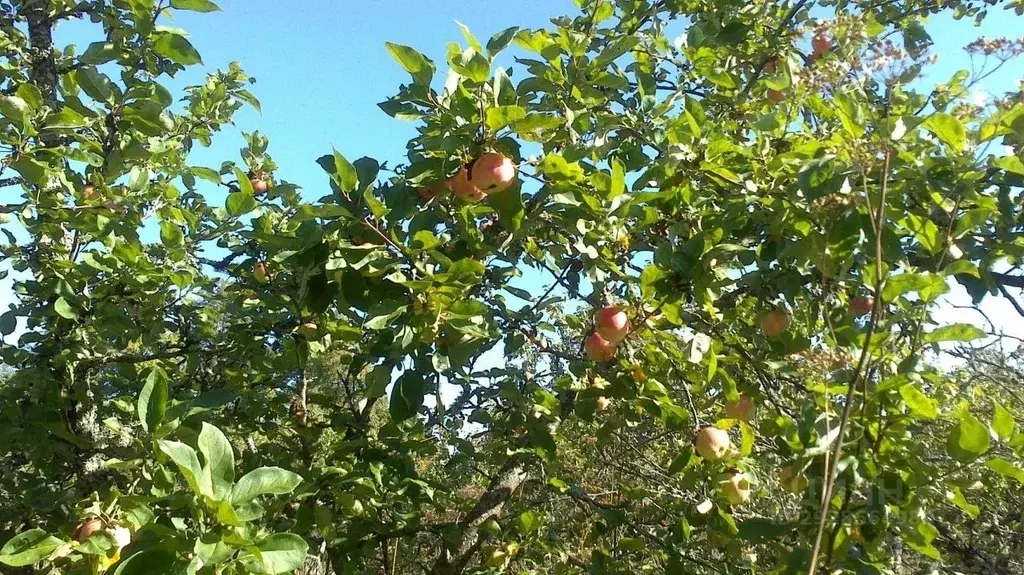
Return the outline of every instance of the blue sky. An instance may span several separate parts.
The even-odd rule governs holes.
[[[305,0],[299,2],[280,0],[219,0],[223,12],[207,14],[175,12],[175,20],[161,22],[186,29],[204,59],[205,69],[194,69],[177,77],[171,89],[201,81],[206,72],[237,60],[257,82],[251,89],[263,103],[263,115],[247,108],[235,118],[240,129],[230,128],[215,138],[214,147],[195,151],[191,163],[216,167],[224,160],[238,160],[238,150],[244,145],[239,130],[259,130],[271,138],[270,152],[281,168],[276,176],[303,186],[309,198],[319,197],[327,187],[326,177],[313,160],[335,147],[351,160],[366,155],[394,163],[402,160],[406,141],[414,134],[414,124],[390,118],[376,107],[409,78],[383,48],[386,40],[416,47],[438,64],[437,82],[444,82],[446,45],[452,41],[465,44],[455,20],[463,22],[483,41],[498,31],[513,25],[534,28],[548,25],[549,18],[578,11],[571,0],[521,0],[498,2],[483,0],[396,0],[388,2]],[[997,8],[979,30],[944,15],[926,24],[937,43],[933,51],[940,55],[939,64],[930,70],[926,83],[939,82],[969,63],[961,48],[977,36],[1014,36],[1023,20]],[[97,27],[86,22],[69,22],[57,29],[57,43],[77,43],[80,51],[97,39]],[[1020,60],[1007,66],[981,88],[999,94],[1023,76]],[[0,309],[7,309],[10,278],[0,283]],[[511,58],[507,52],[499,64],[508,66]],[[995,310],[995,317],[1013,317],[1008,305],[1009,316]],[[212,203],[221,203],[222,198],[210,197]]]

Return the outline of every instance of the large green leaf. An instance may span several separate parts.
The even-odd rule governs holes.
[[[339,152],[333,149],[334,173],[337,178],[337,182],[342,191],[347,193],[355,191],[359,183],[358,176],[358,172],[355,166],[350,162]]]
[[[266,538],[257,543],[248,554],[241,556],[239,560],[251,573],[271,575],[290,572],[300,567],[304,561],[309,546],[302,537],[292,533],[277,533]]]
[[[932,343],[948,341],[957,341],[964,342],[984,338],[987,334],[978,327],[968,324],[952,324],[954,325],[945,326],[925,334],[922,339],[925,343]]]
[[[15,567],[29,566],[41,560],[47,556],[55,549],[65,542],[48,534],[43,529],[30,529],[19,534],[8,540],[0,550],[0,563]]]
[[[986,466],[1003,476],[1011,478],[1024,485],[1024,470],[1003,458],[996,457],[986,461]]]
[[[425,381],[422,375],[414,370],[406,370],[399,378],[393,388],[390,403],[390,414],[395,421],[403,421],[416,415],[423,404],[425,392]]]
[[[242,191],[229,193],[226,202],[226,207],[228,214],[235,217],[239,217],[252,211],[257,208],[259,204],[252,194]]]
[[[167,32],[158,34],[153,46],[155,52],[181,65],[186,66],[203,63],[200,54],[186,38],[178,34]]]
[[[149,374],[137,401],[137,414],[143,430],[148,432],[155,431],[163,421],[168,405],[168,378],[166,372],[159,367],[154,367]]]
[[[84,53],[80,57],[80,61],[88,65],[100,65],[117,59],[121,52],[112,42],[92,42]]]
[[[74,73],[79,85],[87,95],[97,101],[104,102],[113,103],[114,95],[120,93],[120,91],[107,76],[97,71],[93,68],[80,68]]]
[[[302,482],[303,478],[298,474],[276,467],[260,467],[242,476],[232,490],[231,497],[231,503],[235,505],[246,503],[260,495],[267,494],[272,494],[276,495],[290,493]]]
[[[160,440],[158,443],[160,450],[174,462],[184,477],[187,483],[196,495],[204,495],[200,490],[199,483],[202,476],[202,469],[196,451],[190,446],[181,442],[166,440]]]
[[[901,396],[910,408],[916,415],[929,419],[935,419],[938,415],[936,402],[921,392],[913,383],[909,383],[902,386],[899,391]]]
[[[20,125],[25,125],[29,123],[31,112],[30,108],[24,99],[16,96],[4,96],[0,95],[0,114]]]
[[[994,411],[992,425],[993,429],[1002,440],[1008,440],[1013,436],[1016,424],[1015,420],[1011,413],[1007,410],[998,402],[994,402]]]
[[[940,140],[954,151],[959,152],[963,151],[967,136],[966,129],[961,121],[953,115],[946,113],[935,113],[924,122],[923,126]]]
[[[958,461],[966,463],[972,461],[989,450],[990,444],[990,438],[988,428],[976,418],[968,413],[962,418],[957,426],[952,431],[947,441],[947,452]]]
[[[429,86],[434,74],[436,68],[433,62],[416,50],[407,46],[387,42],[386,47],[391,56],[413,77],[415,83],[425,86]]]
[[[226,500],[230,496],[235,477],[234,462],[234,455],[230,442],[220,429],[204,422],[198,440],[198,447],[204,458],[200,487],[204,495],[216,501]]]

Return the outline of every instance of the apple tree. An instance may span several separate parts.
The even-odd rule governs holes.
[[[952,13],[966,36],[972,20],[1021,16],[1020,0],[709,2],[685,0],[577,0],[579,11],[542,29],[508,28],[483,41],[464,26],[441,68],[413,46],[383,46],[410,78],[380,110],[418,128],[397,165],[358,156],[358,150],[324,150],[320,188],[303,189],[283,179],[267,136],[250,132],[239,155],[212,166],[197,165],[189,152],[210,143],[243,105],[260,106],[238,63],[172,95],[166,80],[202,61],[196,47],[167,20],[177,11],[217,11],[211,0],[17,0],[0,5],[4,66],[0,72],[2,257],[14,286],[14,303],[1,314],[0,567],[5,573],[125,574],[358,573],[914,572],[944,568],[1010,573],[1022,568],[1010,535],[1024,531],[1020,509],[1024,464],[1020,382],[1002,372],[950,372],[935,356],[950,345],[1000,336],[992,326],[941,322],[943,296],[959,285],[974,299],[1007,298],[1020,313],[1024,98],[1019,88],[979,107],[971,91],[1024,50],[1022,40],[964,38],[974,69],[935,79],[927,17]],[[92,21],[97,39],[86,46],[55,46],[53,27],[73,17]]]

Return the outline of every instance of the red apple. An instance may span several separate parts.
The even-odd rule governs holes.
[[[463,166],[457,175],[452,178],[449,182],[449,186],[457,198],[467,202],[475,203],[480,201],[486,197],[486,193],[480,190],[470,179],[469,169]]]
[[[73,537],[76,541],[83,542],[96,532],[103,528],[103,523],[101,519],[95,516],[91,516],[78,525],[73,534]]]
[[[607,340],[597,333],[592,333],[586,339],[584,343],[585,352],[590,359],[597,362],[603,362],[612,359],[616,353],[616,345]]]
[[[873,299],[865,296],[856,296],[851,298],[848,304],[848,314],[853,317],[858,317],[870,313],[873,308]]]
[[[832,42],[827,33],[823,31],[820,31],[815,33],[812,39],[812,50],[815,55],[820,56],[829,52],[832,48]]]
[[[630,323],[627,314],[616,306],[607,306],[599,310],[595,315],[595,330],[605,339],[616,344],[622,341],[627,336],[630,331]]]
[[[736,419],[749,422],[753,417],[756,410],[756,406],[751,398],[745,394],[741,394],[739,400],[734,403],[730,402],[726,403],[725,410],[726,416],[731,419]]]
[[[250,181],[255,195],[261,195],[267,192],[270,186],[270,185],[267,179],[260,177],[258,178],[252,178]]]
[[[516,167],[510,159],[499,153],[489,152],[483,154],[473,162],[470,177],[474,185],[486,194],[491,194],[499,192],[509,187],[516,177]]]
[[[767,92],[768,99],[775,103],[779,103],[783,102],[786,98],[782,92],[776,90],[770,89]]]
[[[269,280],[269,276],[266,264],[263,262],[257,262],[254,266],[253,273],[256,280],[261,283],[267,283]]]
[[[784,310],[776,309],[762,315],[760,318],[760,327],[763,333],[769,337],[777,337],[789,328],[789,316]]]
[[[716,460],[721,459],[727,455],[731,449],[731,442],[728,433],[724,430],[713,427],[705,427],[698,431],[694,440],[695,449],[702,458],[709,460]]]
[[[732,505],[739,505],[749,500],[750,496],[750,482],[746,475],[740,472],[734,472],[721,483],[721,491],[726,500]]]

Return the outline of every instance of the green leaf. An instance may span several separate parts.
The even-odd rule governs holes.
[[[448,61],[452,69],[473,82],[480,83],[486,82],[490,76],[490,64],[482,54],[471,48],[464,50],[460,50],[456,44],[450,44],[448,50]]]
[[[625,192],[625,169],[623,163],[617,158],[612,158],[610,163],[612,170],[611,186],[608,198],[612,199],[619,196]]]
[[[389,408],[392,419],[396,421],[404,421],[416,415],[423,404],[425,392],[425,381],[420,373],[414,370],[406,370],[399,378],[393,388]]]
[[[943,247],[943,243],[940,230],[931,219],[919,216],[911,213],[907,217],[906,223],[908,228],[913,232],[916,238],[929,253],[934,254],[942,251]]]
[[[31,114],[31,110],[26,101],[19,97],[15,96],[0,96],[0,114],[18,124],[23,126],[29,123]]]
[[[978,327],[968,324],[952,324],[954,325],[945,326],[925,334],[922,339],[926,343],[934,343],[948,341],[957,341],[964,342],[979,339],[986,337],[986,333]]]
[[[487,43],[486,49],[490,57],[493,58],[501,51],[507,47],[513,40],[517,32],[519,31],[519,27],[510,27],[492,36]]]
[[[229,215],[233,217],[239,217],[248,213],[256,209],[259,205],[253,194],[243,191],[229,193],[226,202],[226,209]]]
[[[172,553],[163,549],[156,548],[147,550],[134,554],[120,562],[112,575],[168,575],[181,573],[181,566],[175,561]]]
[[[337,182],[342,191],[348,193],[356,190],[359,183],[358,178],[358,173],[354,165],[347,160],[341,153],[334,149],[333,154],[335,173],[337,177]]]
[[[211,12],[220,11],[219,6],[210,0],[171,0],[170,5],[173,8],[180,10],[185,10],[199,12]]]
[[[433,62],[415,49],[407,46],[387,42],[386,47],[391,56],[411,75],[415,83],[425,86],[429,86],[436,68]]]
[[[120,51],[113,43],[107,42],[92,42],[83,54],[79,57],[80,61],[88,65],[100,65],[117,59]]]
[[[523,200],[521,192],[521,186],[517,184],[509,187],[502,191],[489,196],[488,201],[497,213],[500,224],[511,232],[515,232],[520,229],[524,218],[526,209]]]
[[[270,494],[277,495],[290,493],[304,480],[300,475],[277,467],[260,467],[242,476],[232,490],[230,499],[232,504],[237,505],[247,503],[259,495]]]
[[[525,119],[528,113],[524,107],[514,106],[502,106],[486,109],[486,124],[492,131],[496,132],[505,127]]]
[[[459,27],[463,35],[470,47],[480,53],[483,53],[483,47],[475,36],[471,32],[468,26],[456,20],[456,23]]]
[[[44,124],[47,129],[68,129],[80,127],[87,125],[88,121],[78,112],[68,107],[63,107],[58,113],[47,116]]]
[[[542,521],[534,511],[525,511],[518,516],[516,521],[518,530],[523,533],[530,533],[539,529],[543,525]]]
[[[155,52],[183,66],[186,66],[203,63],[199,53],[185,37],[174,33],[165,32],[159,34],[153,46]]]
[[[948,491],[946,494],[947,499],[964,512],[972,519],[976,519],[980,513],[980,508],[976,505],[970,504],[966,499],[959,487],[953,487],[952,491]]]
[[[17,315],[14,309],[0,315],[0,336],[5,336],[9,335],[15,331],[17,327]]]
[[[967,135],[965,127],[960,120],[951,114],[943,113],[936,113],[928,118],[922,125],[926,129],[936,136],[936,137],[954,151],[959,152],[963,151]]]
[[[694,449],[689,446],[685,446],[680,452],[672,461],[668,469],[668,475],[674,475],[679,473],[688,467],[693,459]]]
[[[986,466],[1001,475],[1014,479],[1024,485],[1024,470],[1014,465],[1010,462],[1000,457],[996,457],[986,461]]]
[[[781,523],[767,518],[759,517],[744,520],[738,523],[739,537],[746,541],[756,544],[761,544],[784,536],[792,532],[798,527],[798,523]]]
[[[631,50],[638,43],[639,39],[635,36],[630,35],[628,36],[621,36],[617,38],[603,49],[601,53],[594,59],[593,66],[600,68],[604,68],[618,58]]]
[[[904,294],[911,292],[918,292],[924,301],[931,301],[948,291],[949,287],[946,283],[945,278],[937,274],[904,273],[899,275],[889,277],[886,281],[883,291],[883,301],[890,302]]]
[[[960,421],[958,425],[954,428],[947,441],[947,452],[956,460],[965,463],[972,461],[989,450],[990,444],[990,438],[988,428],[972,415],[968,413]]]
[[[15,536],[5,543],[0,550],[0,563],[15,567],[22,567],[34,564],[46,557],[55,549],[64,544],[64,540],[48,535],[43,529],[30,529]]]
[[[222,501],[230,496],[235,477],[233,450],[229,441],[220,429],[204,422],[198,440],[198,447],[203,456],[205,465],[202,470],[202,476],[199,484],[205,495],[216,501]]]
[[[993,167],[999,168],[1009,172],[1015,173],[1019,175],[1024,175],[1024,163],[1017,156],[1003,156],[998,158],[993,159],[991,163]]]
[[[62,297],[59,297],[54,303],[54,309],[58,315],[66,319],[73,320],[77,318],[77,314],[71,305]]]
[[[204,534],[196,540],[193,549],[194,553],[206,564],[210,565],[220,563],[229,559],[234,552],[232,548],[225,543],[219,534],[209,532]]]
[[[159,225],[161,242],[168,248],[175,248],[179,247],[183,244],[184,236],[183,232],[179,226],[169,221],[162,221]]]
[[[937,403],[922,392],[911,382],[900,387],[899,391],[901,396],[910,408],[916,415],[929,419],[934,419],[938,416]]]
[[[249,554],[241,556],[239,560],[251,573],[272,575],[291,572],[302,566],[309,546],[301,536],[291,533],[276,533],[258,542]]]
[[[76,71],[75,76],[79,85],[86,94],[94,100],[102,102],[113,103],[115,91],[120,92],[117,88],[106,75],[100,73],[93,68],[82,68]]]
[[[193,175],[216,184],[221,184],[223,181],[221,174],[215,170],[209,168],[196,166],[189,169]]]
[[[155,431],[163,421],[166,413],[169,394],[168,389],[168,377],[165,371],[158,367],[154,367],[149,374],[137,401],[137,413],[143,430],[147,432]]]
[[[383,397],[386,392],[386,387],[391,383],[392,366],[388,364],[382,364],[375,367],[371,372],[368,378],[365,395],[369,399]]]
[[[994,411],[992,425],[993,429],[1002,440],[1008,440],[1013,436],[1016,424],[1015,420],[1008,410],[1007,410],[999,403],[994,401]]]
[[[193,448],[186,444],[174,441],[164,440],[158,442],[159,449],[174,462],[195,494],[200,495],[204,495],[200,490],[199,485],[199,481],[202,476],[202,469],[199,462],[197,454]]]

